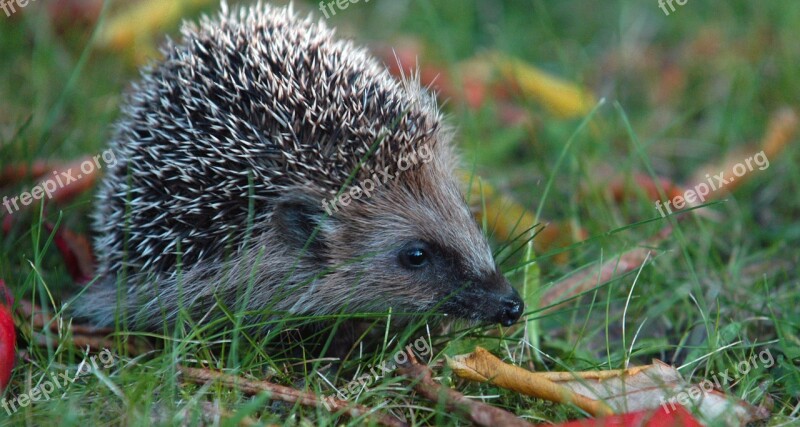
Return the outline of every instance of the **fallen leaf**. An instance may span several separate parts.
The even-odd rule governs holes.
[[[697,412],[706,421],[724,421],[726,425],[742,425],[769,416],[764,409],[754,407],[746,402],[713,389],[710,379],[696,386],[684,380],[676,368],[656,360],[650,365],[612,371],[566,372],[532,372],[517,366],[505,363],[484,349],[477,347],[473,353],[447,359],[450,366],[459,377],[475,381],[486,382],[536,397],[563,403],[572,403],[592,414],[605,414],[656,409],[661,406],[669,412],[674,411],[682,404]]]
[[[710,192],[706,200],[714,200],[722,197],[756,176],[763,166],[758,163],[768,165],[777,158],[787,145],[794,139],[798,126],[798,117],[793,109],[786,107],[773,114],[759,146],[748,145],[734,150],[727,154],[721,162],[711,162],[698,168],[684,188],[695,189],[702,185],[718,187],[717,189]],[[721,185],[715,177],[720,174],[727,183]],[[741,166],[745,167],[747,171],[739,176],[735,173],[737,168],[742,172]],[[694,206],[701,203],[687,203],[687,206]]]
[[[79,284],[84,284],[89,282],[94,275],[94,258],[91,245],[87,238],[66,228],[62,227],[55,231],[53,241],[60,253],[65,263],[67,270],[74,281]],[[53,233],[55,227],[50,223],[45,223],[44,226],[48,233]]]
[[[64,32],[70,28],[79,27],[90,27],[95,24],[100,14],[103,4],[103,0],[55,0],[48,3],[47,7],[49,16],[53,22],[54,27],[60,32]]]
[[[50,193],[50,200],[57,203],[65,203],[91,189],[99,177],[100,171],[100,167],[94,167],[87,173],[81,169],[81,165],[86,162],[94,162],[90,155],[72,162],[57,165],[52,172],[53,176],[42,177],[38,185],[44,187],[49,182],[58,184],[57,180],[53,180],[57,175],[62,177],[64,173],[70,172],[74,174],[74,180],[69,183],[65,182],[67,178],[62,181],[63,185],[57,185],[55,191]]]
[[[652,409],[662,406],[671,412],[682,405],[692,408],[706,421],[724,421],[726,425],[744,425],[749,422],[765,418],[768,414],[737,398],[709,388],[702,388],[698,385],[693,385],[683,379],[677,369],[658,360],[654,360],[652,365],[637,367],[631,374],[595,380],[584,378],[575,378],[558,382],[562,385],[581,395],[604,401],[619,412]]]
[[[119,348],[119,339],[113,336],[115,329],[88,325],[74,324],[68,319],[58,316],[54,317],[51,311],[46,311],[26,300],[21,300],[16,311],[25,321],[19,324],[23,335],[32,337],[32,342],[41,347],[52,348],[60,345],[67,341],[77,348],[88,348],[97,351],[109,348]],[[153,350],[155,346],[146,337],[128,336],[123,341],[125,353],[131,355],[141,355]],[[50,332],[44,332],[45,328]]]
[[[533,118],[528,110],[522,107],[509,102],[498,102],[498,118],[502,124],[511,127],[520,127],[525,129],[528,134],[534,134],[536,127]]]
[[[462,175],[462,181],[466,187],[472,186],[466,191],[470,196],[471,203],[477,208],[473,214],[480,223],[485,216],[489,233],[495,238],[502,241],[512,241],[528,230],[532,230],[536,224],[535,216],[512,198],[497,191],[488,183],[475,176],[470,180],[470,176]],[[555,222],[546,224],[538,233],[534,240],[534,247],[537,253],[545,253],[553,249],[567,246],[575,242],[586,239],[588,235],[585,230],[575,227],[569,222]],[[563,252],[553,256],[554,262],[563,264],[569,260],[569,253]]]
[[[362,423],[371,425],[378,424],[393,427],[405,427],[407,424],[391,415],[378,412],[371,408],[345,400],[334,397],[322,397],[310,391],[301,390],[261,380],[261,381],[223,373],[214,370],[203,368],[195,368],[177,365],[181,381],[203,385],[214,383],[227,387],[233,388],[245,394],[253,396],[265,393],[269,395],[271,400],[286,402],[295,405],[301,405],[345,415],[355,418],[365,418]]]
[[[489,90],[490,79],[485,71],[492,72],[485,68],[480,73],[470,61],[466,61],[453,68],[459,75],[454,77],[450,70],[431,61],[420,61],[424,56],[423,44],[419,40],[406,38],[398,40],[392,47],[377,47],[376,52],[386,65],[390,73],[401,78],[411,78],[418,75],[420,85],[428,87],[435,92],[439,98],[450,102],[463,103],[473,109],[479,108],[483,103]],[[455,80],[459,80],[460,85],[457,85]]]
[[[639,268],[654,251],[649,248],[635,248],[603,263],[599,266],[577,273],[555,284],[546,290],[540,301],[540,307],[545,308],[549,311],[557,309],[560,303],[609,281],[626,273]]]
[[[7,215],[3,218],[2,223],[2,229],[3,235],[8,235],[11,231],[12,227],[14,223],[12,217],[13,216]]]
[[[0,187],[16,184],[17,183],[28,178],[37,178],[53,170],[54,170],[55,165],[49,162],[44,161],[36,161],[29,165],[27,164],[14,165],[6,166],[0,173]]]
[[[641,191],[645,193],[647,197],[653,200],[660,200],[662,196],[660,192],[663,191],[667,198],[670,200],[677,196],[682,196],[686,190],[665,178],[657,178],[657,182],[649,176],[642,174],[634,174],[632,178],[632,184],[630,180],[619,178],[615,179],[609,184],[608,188],[614,200],[618,202],[622,201],[629,197],[636,195],[636,191]]]
[[[777,156],[794,137],[797,131],[799,118],[797,114],[791,107],[784,107],[777,112],[772,116],[767,128],[765,135],[761,142],[761,146],[769,158]]]
[[[676,63],[672,62],[666,62],[660,71],[660,77],[657,84],[654,85],[655,91],[654,102],[657,104],[671,104],[676,102],[681,99],[684,99],[687,82],[687,77],[683,67]]]
[[[445,407],[449,411],[465,413],[475,425],[489,427],[499,426],[520,427],[532,427],[530,423],[503,409],[492,406],[478,400],[468,398],[463,394],[437,383],[433,379],[433,371],[426,365],[418,363],[413,351],[408,350],[408,363],[399,367],[397,373],[413,380],[413,387],[415,391],[427,399]]]
[[[0,186],[15,184],[28,178],[39,179],[38,184],[22,190],[29,194],[35,193],[34,189],[39,188],[40,197],[27,205],[14,201],[12,206],[20,208],[12,213],[38,207],[38,203],[45,202],[65,203],[91,189],[97,180],[100,168],[94,164],[95,160],[89,155],[71,162],[59,162],[36,161],[29,165],[14,165],[6,167],[0,175]],[[86,162],[92,163],[93,167],[88,173],[80,168]],[[11,200],[20,200],[19,192],[16,196],[6,196]],[[5,207],[4,213],[12,209],[10,205]],[[11,224],[4,224],[5,227]]]
[[[482,208],[485,204],[485,210],[481,209],[474,214],[479,222],[486,218],[490,233],[498,239],[507,241],[514,239],[516,235],[532,228],[536,224],[534,215],[510,197],[496,191],[492,185],[477,176],[462,175],[462,181],[467,188],[466,192],[470,197],[468,201],[476,206]]]
[[[505,94],[497,92],[495,65],[489,61],[489,58],[484,55],[480,55],[462,62],[457,67],[458,75],[461,85],[461,92],[463,99],[467,106],[474,110],[479,109],[489,97],[495,102],[502,102],[510,97]]]
[[[448,365],[459,377],[478,382],[488,382],[495,385],[532,396],[560,403],[573,404],[595,416],[613,414],[612,409],[602,402],[572,392],[568,389],[548,379],[535,375],[531,375],[531,372],[514,365],[506,364],[486,350],[480,347],[476,347],[475,351],[469,354],[456,356],[447,359]]]
[[[654,179],[644,174],[635,174],[632,179],[615,178],[607,187],[615,201],[622,201],[629,197],[638,196],[637,192],[643,192],[649,199],[661,201],[660,211],[666,214],[697,206],[723,197],[755,176],[769,165],[795,136],[798,125],[798,115],[790,108],[786,107],[774,113],[759,147],[751,145],[738,148],[728,153],[721,162],[711,162],[698,168],[685,185],[680,185],[662,177]],[[711,219],[718,218],[713,212],[705,209],[693,210],[696,215],[701,215]],[[667,200],[662,199],[662,190]],[[684,207],[675,208],[676,203]],[[726,182],[721,183],[717,176]]]
[[[552,426],[550,427],[615,427],[619,426],[632,427],[702,427],[704,426],[683,407],[679,405],[673,412],[661,406],[655,410],[645,410],[593,419],[583,419],[555,425],[550,424],[544,425],[538,427]]]
[[[492,61],[496,66],[505,84],[511,87],[513,91],[524,97],[535,100],[540,103],[551,113],[563,118],[581,117],[589,113],[597,103],[596,98],[588,91],[568,81],[552,75],[541,70],[532,65],[521,60],[500,54],[492,56]]]
[[[0,395],[4,391],[9,382],[15,364],[16,354],[16,331],[10,309],[13,304],[13,299],[10,291],[6,286],[4,281],[0,278]]]
[[[144,0],[133,4],[110,18],[98,36],[97,45],[101,48],[119,51],[126,51],[133,54],[135,61],[141,62],[156,54],[152,41],[157,35],[178,22],[185,16],[187,11],[196,9],[211,4],[213,0],[174,0],[170,1],[156,0]]]
[[[59,327],[64,323],[59,319],[53,319],[52,313],[44,311],[38,306],[25,299],[21,299],[16,311],[19,316],[27,321],[23,324],[33,326],[34,331],[41,331],[47,327],[53,334],[60,335]],[[70,329],[74,335],[81,335],[100,336],[104,337],[113,333],[115,329],[107,327],[100,327],[89,325],[71,324]]]
[[[533,100],[543,105],[546,110],[562,118],[580,117],[588,113],[597,103],[596,98],[588,91],[575,84],[545,72],[522,60],[498,53],[480,54],[461,62],[451,69],[447,69],[430,61],[419,61],[424,52],[422,43],[416,40],[402,39],[392,48],[384,47],[376,50],[392,74],[402,77],[408,77],[419,73],[420,84],[436,91],[441,99],[463,103],[473,110],[480,108],[490,96],[494,102],[502,102],[516,96]]]

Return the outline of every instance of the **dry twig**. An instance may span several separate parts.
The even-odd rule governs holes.
[[[373,409],[344,400],[332,397],[320,397],[314,394],[265,381],[253,380],[204,369],[178,366],[184,380],[192,383],[203,384],[210,382],[216,382],[228,387],[234,388],[246,394],[253,395],[263,392],[269,393],[270,399],[324,409],[332,413],[340,412],[353,418],[365,416],[382,425],[393,427],[407,426],[405,423],[389,415],[375,413]]]
[[[448,409],[463,412],[474,423],[481,426],[533,426],[511,413],[484,403],[472,400],[457,391],[442,386],[433,381],[430,367],[418,363],[412,352],[408,352],[409,358],[409,364],[398,368],[398,373],[415,381],[413,387],[420,395],[434,402],[439,402],[443,400]]]
[[[64,336],[65,328],[60,318],[53,319],[52,315],[43,311],[39,307],[27,300],[20,300],[16,312],[24,321],[19,324],[19,328],[32,327],[31,335],[36,344],[43,347],[56,346],[60,338]],[[108,337],[114,333],[114,329],[89,325],[69,324],[68,328],[71,340],[77,348],[84,348],[88,347],[94,350],[101,350],[107,348],[114,348],[118,345],[114,337]],[[155,348],[150,341],[141,338],[129,336],[124,339],[127,355],[137,355],[145,353]],[[51,335],[46,334],[45,330],[49,331]]]

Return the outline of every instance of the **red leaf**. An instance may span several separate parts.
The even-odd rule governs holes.
[[[4,390],[8,383],[15,363],[16,355],[16,332],[12,316],[10,310],[13,300],[10,292],[5,285],[4,281],[0,278],[0,393]]]
[[[48,3],[48,11],[56,29],[61,33],[71,28],[82,28],[90,27],[96,23],[102,8],[103,0],[55,0]]]
[[[91,280],[94,268],[93,269],[94,259],[90,243],[84,236],[62,227],[56,230],[53,239],[55,245],[61,254],[70,275],[76,283],[83,284]],[[45,223],[44,227],[51,234],[54,228],[51,223]]]
[[[662,406],[655,410],[638,411],[629,413],[600,418],[578,420],[554,426],[547,425],[551,427],[669,427],[702,427],[703,425],[686,410],[683,406],[677,405],[675,411]]]
[[[28,178],[37,178],[53,170],[54,165],[42,160],[33,162],[31,165],[25,164],[14,164],[4,167],[0,172],[0,187],[15,184]]]

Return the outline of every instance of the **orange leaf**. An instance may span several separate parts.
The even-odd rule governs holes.
[[[547,379],[536,375],[520,367],[504,363],[485,349],[477,346],[474,352],[466,355],[455,356],[447,359],[448,364],[458,376],[469,380],[489,383],[525,394],[560,403],[571,403],[594,415],[608,415],[613,414],[612,410],[602,402],[578,395]]]

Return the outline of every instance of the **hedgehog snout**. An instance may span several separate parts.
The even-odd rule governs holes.
[[[510,326],[520,318],[523,312],[524,307],[524,303],[518,292],[512,288],[510,293],[500,298],[499,309],[495,317],[494,321],[503,325],[504,326]]]
[[[516,289],[514,289],[506,279],[500,276],[500,288],[492,292],[487,305],[490,307],[489,320],[493,322],[502,324],[504,326],[509,326],[516,322],[522,315],[524,308],[524,302]]]
[[[520,319],[524,310],[524,302],[520,295],[511,285],[508,280],[498,272],[487,277],[473,282],[459,297],[456,302],[462,306],[458,308],[464,317],[487,323],[498,323],[508,327]]]

